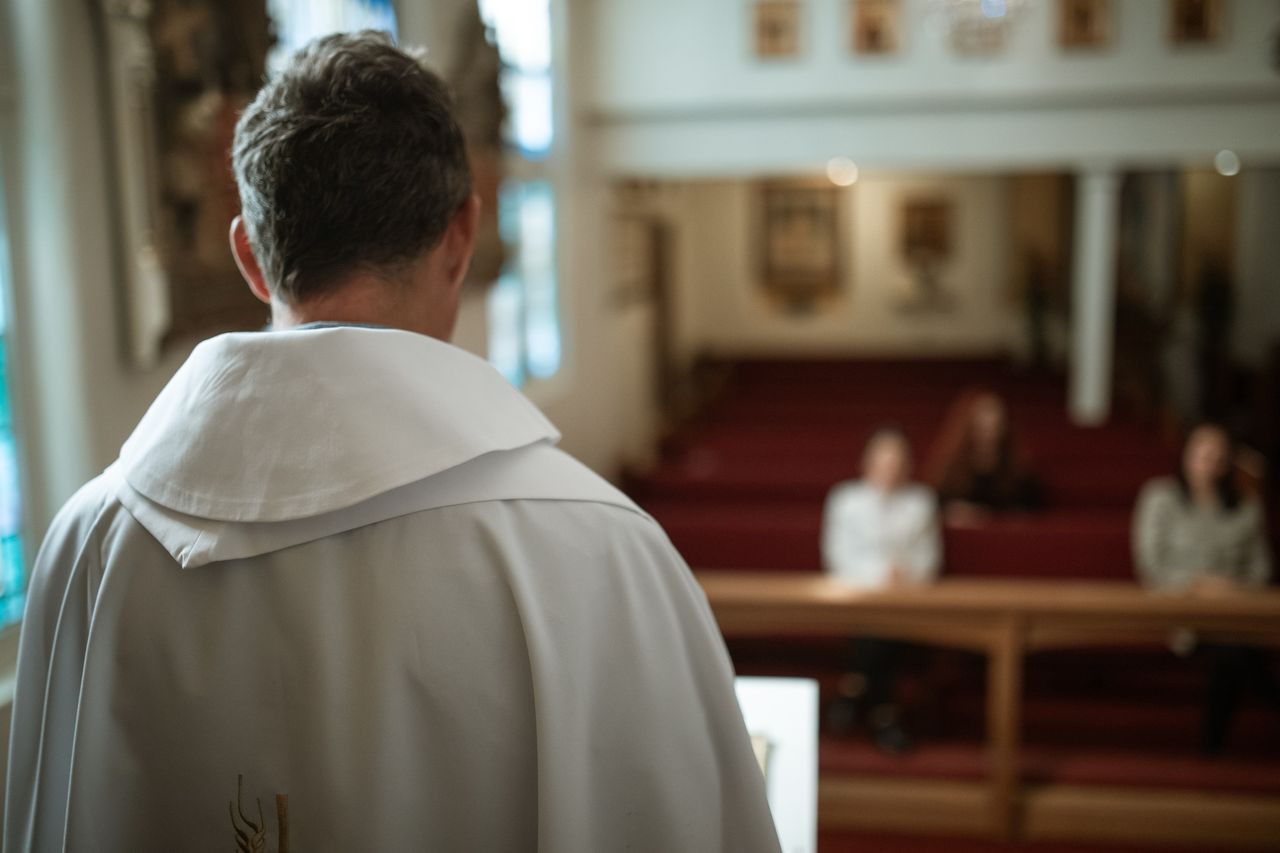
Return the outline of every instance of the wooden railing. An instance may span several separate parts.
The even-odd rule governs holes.
[[[1024,802],[1019,775],[1023,659],[1029,651],[1118,643],[1164,643],[1175,628],[1193,629],[1205,638],[1280,647],[1280,591],[1273,590],[1208,597],[1156,594],[1130,583],[976,579],[945,579],[930,587],[861,591],[819,575],[701,572],[698,576],[725,637],[846,636],[868,634],[981,652],[989,658],[987,709],[988,775],[975,828],[1006,836],[1020,835]],[[1236,827],[1249,836],[1280,838],[1280,800],[1256,811],[1251,827]]]

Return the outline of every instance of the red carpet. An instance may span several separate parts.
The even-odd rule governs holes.
[[[824,832],[819,834],[818,853],[1008,853],[1013,850],[1028,853],[1169,853],[1170,849],[1190,853],[1228,853],[1206,848],[1192,847],[1162,848],[1102,846],[1055,842],[1007,842],[966,838],[913,836],[882,834]]]

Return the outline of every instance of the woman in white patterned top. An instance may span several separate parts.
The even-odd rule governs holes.
[[[1166,592],[1196,595],[1229,595],[1268,585],[1272,570],[1263,512],[1258,500],[1240,495],[1233,478],[1233,447],[1228,433],[1220,425],[1202,424],[1188,434],[1178,475],[1147,483],[1139,498],[1133,521],[1134,562],[1144,586]],[[1280,691],[1271,672],[1266,654],[1257,648],[1196,642],[1195,636],[1181,631],[1175,637],[1175,649],[1188,654],[1194,651],[1209,666],[1208,685],[1202,728],[1202,750],[1213,755],[1225,749],[1232,717],[1244,693],[1253,688],[1280,710]]]

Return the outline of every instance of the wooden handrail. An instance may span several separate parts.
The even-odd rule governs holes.
[[[868,633],[980,651],[989,657],[987,717],[989,826],[995,834],[1015,836],[1019,822],[1021,683],[1023,660],[1029,651],[1040,648],[1093,646],[1107,641],[1164,643],[1170,631],[1183,627],[1239,642],[1280,646],[1280,589],[1212,596],[1169,595],[1147,591],[1134,583],[1114,582],[953,578],[926,587],[862,590],[821,575],[709,571],[696,574],[725,637],[834,636]]]

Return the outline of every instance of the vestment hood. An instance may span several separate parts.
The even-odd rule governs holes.
[[[115,471],[122,503],[185,566],[266,552],[408,511],[401,497],[427,489],[437,493],[450,482],[437,477],[486,456],[559,441],[559,434],[544,416],[486,362],[444,342],[405,331],[358,327],[223,334],[199,345],[152,405],[122,449]]]

